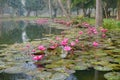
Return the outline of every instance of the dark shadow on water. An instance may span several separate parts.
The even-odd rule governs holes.
[[[4,73],[0,73],[0,80],[32,80],[33,77],[25,74],[24,73],[12,74]]]
[[[107,80],[104,78],[104,74],[107,72],[103,72],[92,69],[88,69],[90,70],[85,70],[77,71],[69,76],[66,80]]]

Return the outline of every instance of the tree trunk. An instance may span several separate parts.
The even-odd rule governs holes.
[[[36,18],[38,15],[38,11],[36,9],[35,13],[36,11]]]
[[[79,15],[79,8],[77,6],[76,11],[77,9],[77,15]]]
[[[30,14],[31,10],[28,10],[27,15],[27,17],[31,15]]]
[[[0,15],[3,15],[3,7],[0,7]]]
[[[70,17],[71,13],[71,0],[67,0],[67,11]]]
[[[52,9],[51,4],[51,0],[49,0],[48,5],[49,3],[49,14],[51,15],[49,15],[52,20]]]
[[[87,15],[86,11],[87,13],[87,11],[83,6],[83,13],[85,18]]]
[[[54,12],[53,17],[56,18],[57,16],[57,8],[54,8],[53,10]]]
[[[103,21],[102,10],[102,0],[96,0],[96,22],[95,26],[98,27],[102,26]]]
[[[118,0],[117,9],[117,20],[120,20],[120,0]]]
[[[58,0],[58,4],[59,4],[65,16],[70,20],[70,16],[69,15],[65,9],[61,1],[62,0]]]

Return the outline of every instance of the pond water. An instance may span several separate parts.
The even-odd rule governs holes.
[[[102,72],[92,69],[87,70],[77,71],[69,76],[66,80],[107,80],[103,77],[106,72]],[[34,76],[30,76],[23,73],[13,74],[5,73],[1,73],[0,76],[0,80],[33,80],[33,78],[36,80],[37,80]]]
[[[38,25],[35,23],[31,23],[27,21],[2,21],[4,22],[0,22],[0,44],[8,44],[19,43],[24,42],[28,40],[33,41],[31,40],[37,39],[44,38],[46,34],[61,34],[59,33],[63,30],[54,28],[47,26],[49,25]]]
[[[38,40],[42,38],[47,38],[46,34],[47,35],[52,34],[56,35],[61,33],[62,29],[58,29],[50,27],[47,25],[38,25],[35,23],[31,23],[27,21],[2,21],[4,22],[0,22],[0,46],[1,44],[0,49],[1,49],[5,47],[6,46],[2,44],[9,44],[20,43],[28,41]],[[107,80],[103,78],[105,77],[104,76],[105,72],[100,72],[93,69],[91,69],[87,70],[77,71],[69,76],[66,80]],[[10,74],[12,73],[2,73],[4,72],[0,73],[0,80],[33,80],[33,76],[30,76],[24,73]]]

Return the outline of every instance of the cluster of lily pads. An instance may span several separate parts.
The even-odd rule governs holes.
[[[56,53],[60,54],[61,59],[62,58],[66,58],[68,56],[66,55],[74,54],[74,51],[78,49],[76,48],[78,45],[79,49],[82,49],[82,51],[85,46],[93,47],[97,48],[101,45],[96,38],[100,36],[102,38],[106,38],[106,35],[107,29],[102,28],[98,29],[96,27],[92,26],[91,25],[87,23],[83,23],[82,26],[83,24],[83,29],[82,29],[77,32],[76,31],[77,35],[75,34],[77,36],[72,35],[76,38],[72,39],[71,39],[67,37],[65,37],[65,32],[61,32],[61,36],[56,36],[54,39],[54,40],[49,41],[49,44],[45,46],[46,45],[42,44],[38,45],[38,47],[32,50],[31,53],[32,53],[31,55],[33,56],[33,60],[41,60],[44,56],[45,54],[48,55],[52,53],[49,51],[55,51],[55,50],[59,51],[52,55],[58,54]],[[83,38],[85,37],[89,38],[87,39],[91,41],[90,43],[87,43],[87,45],[83,43],[81,43],[82,39]]]

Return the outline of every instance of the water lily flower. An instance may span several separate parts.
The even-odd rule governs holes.
[[[68,43],[68,38],[64,38],[64,39],[65,40],[61,41],[61,45],[64,46],[66,46]]]
[[[78,43],[79,41],[80,40],[76,39],[75,42]]]
[[[105,38],[106,36],[106,34],[102,34],[102,38]]]
[[[58,47],[58,45],[59,44],[55,43],[51,46],[49,47],[52,49],[54,49]]]
[[[56,36],[56,40],[60,40],[60,37]]]
[[[75,42],[71,42],[70,44],[71,46],[75,46]]]
[[[33,48],[32,52],[36,52],[35,48],[34,50]]]
[[[65,46],[64,49],[66,51],[70,51],[71,49],[71,47],[69,46]]]
[[[44,56],[45,55],[34,55],[33,58],[33,60],[37,61],[42,59]]]
[[[94,47],[98,47],[99,45],[99,43],[94,41],[93,44]]]
[[[101,28],[101,32],[105,33],[109,30],[103,28]]]
[[[26,47],[29,48],[30,48],[30,44],[27,44]]]
[[[79,34],[83,34],[83,31],[79,31]]]
[[[39,45],[41,46],[38,46],[38,49],[42,51],[46,50],[46,49],[43,45]]]

